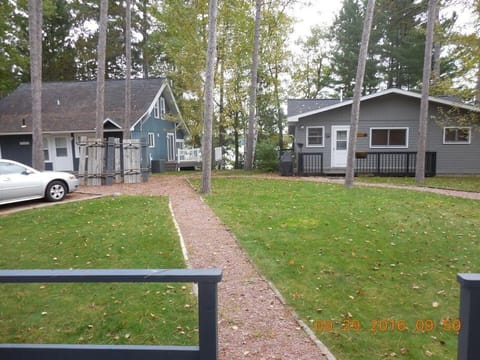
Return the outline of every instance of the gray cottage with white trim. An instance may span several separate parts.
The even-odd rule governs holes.
[[[358,172],[365,168],[365,172],[372,172],[381,167],[390,168],[392,175],[398,168],[404,169],[397,174],[411,175],[415,168],[415,154],[417,150],[418,129],[421,94],[393,88],[385,91],[361,97],[360,116],[356,147],[357,155],[356,164]],[[338,99],[312,100],[288,100],[288,119],[289,131],[294,137],[295,153],[302,154],[304,173],[341,174],[345,172],[352,103],[351,99],[342,100]],[[430,97],[427,143],[427,155],[431,155],[428,161],[435,161],[433,170],[438,174],[480,174],[480,135],[479,128],[480,108],[442,97]],[[466,115],[477,120],[475,124],[467,124],[458,120]]]
[[[72,81],[70,82],[43,82],[42,87],[42,127],[46,169],[66,171],[78,171],[79,155],[79,136],[95,137],[96,117],[96,81]],[[163,160],[167,163],[176,164],[178,149],[183,147],[184,140],[189,131],[184,123],[167,79],[163,78],[155,79],[133,79],[131,88],[132,98],[131,119],[129,123],[132,139],[143,139],[146,143],[149,160]],[[30,165],[32,161],[32,143],[31,84],[23,84],[8,96],[0,99],[0,157],[15,160]],[[125,89],[125,80],[105,80],[105,104],[104,137],[123,138]]]

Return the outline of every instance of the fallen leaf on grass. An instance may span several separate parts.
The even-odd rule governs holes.
[[[292,294],[292,297],[296,300],[302,297],[302,295],[296,292]]]

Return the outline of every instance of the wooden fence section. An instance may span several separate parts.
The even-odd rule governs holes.
[[[216,360],[218,355],[217,286],[222,277],[222,270],[218,269],[121,269],[96,270],[0,270],[0,283],[113,283],[180,282],[191,282],[198,283],[198,312],[199,346],[157,346],[135,345],[79,345],[57,344],[0,344],[0,359],[5,360],[30,359],[37,360],[58,359],[81,360],[126,360],[130,359],[141,360],[163,359],[168,360]]]
[[[96,139],[88,139],[83,135],[78,143],[80,156],[79,163],[78,177],[81,185],[110,185],[124,181],[126,183],[140,183],[148,180],[149,166],[146,151],[146,143],[139,139],[125,140],[122,144],[118,138],[108,138],[108,140]]]
[[[141,183],[141,160],[139,154],[140,154],[141,146],[140,140],[134,139],[130,140],[124,140],[123,144],[124,164],[124,183]]]
[[[87,164],[87,185],[91,185],[93,186],[102,184],[103,169],[104,155],[104,142],[100,139],[95,139],[91,141],[87,148],[88,159]]]

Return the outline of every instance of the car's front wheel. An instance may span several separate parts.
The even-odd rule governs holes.
[[[63,200],[67,193],[67,187],[65,183],[61,181],[56,180],[48,184],[46,191],[46,198],[47,200],[52,202],[59,201]]]

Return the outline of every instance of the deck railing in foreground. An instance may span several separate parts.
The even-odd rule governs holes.
[[[457,278],[460,284],[460,319],[461,327],[458,340],[458,360],[467,360],[480,359],[480,344],[479,340],[480,336],[480,274],[458,274]]]
[[[110,270],[0,270],[0,283],[110,283],[114,282],[118,283],[175,282],[190,282],[198,284],[198,304],[199,346],[158,346],[136,345],[80,345],[58,344],[0,344],[0,360],[42,360],[46,359],[93,360],[107,360],[111,359],[122,360],[132,359],[139,360],[167,359],[184,360],[216,360],[218,351],[217,336],[217,285],[221,280],[223,272],[219,269],[159,269],[155,270],[145,269],[114,269]]]

